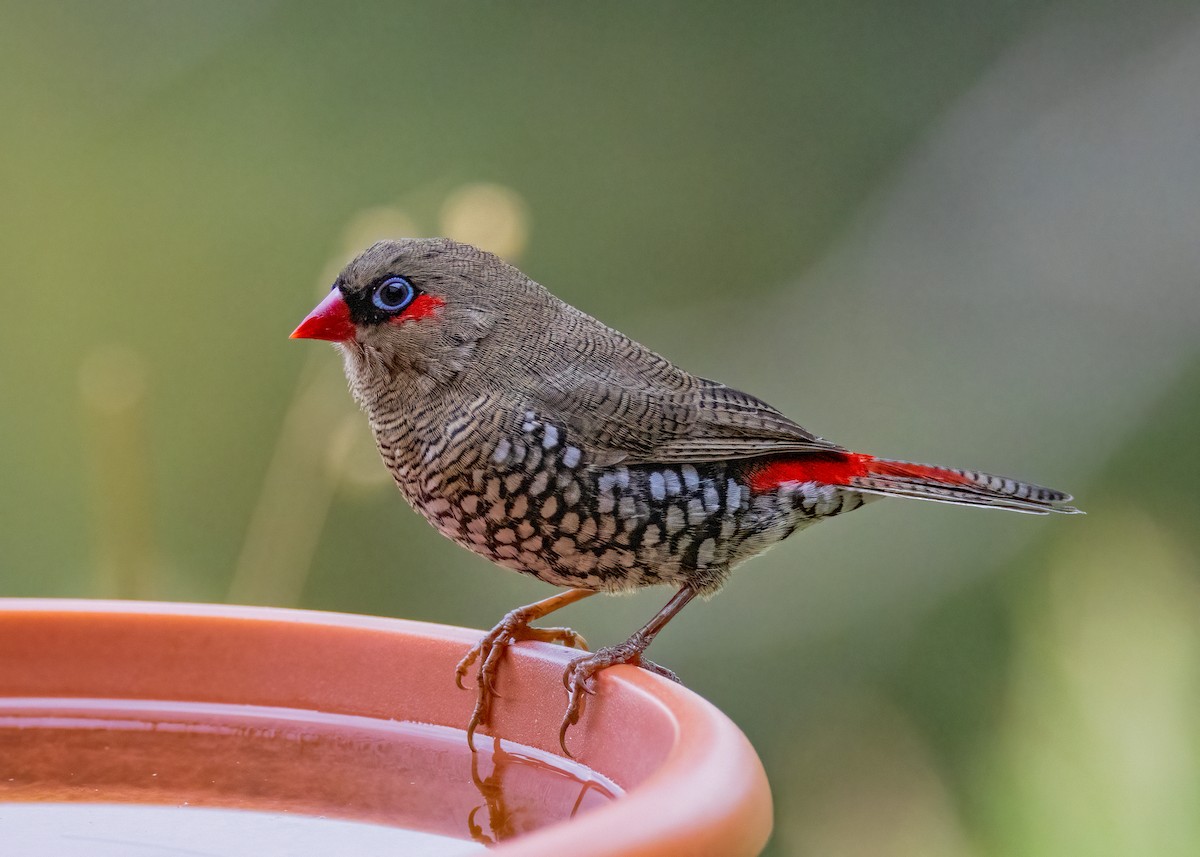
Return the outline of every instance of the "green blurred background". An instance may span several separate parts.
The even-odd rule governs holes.
[[[382,234],[448,234],[496,248],[558,294],[697,372],[758,393],[818,433],[864,451],[1021,475],[1075,492],[1088,517],[1043,519],[913,503],[886,503],[808,532],[742,569],[722,596],[686,610],[655,645],[654,656],[739,723],[764,758],[777,804],[771,855],[1188,855],[1200,850],[1200,443],[1200,8],[1197,4],[962,0],[759,3],[78,2],[0,3],[0,283],[0,591],[15,596],[125,596],[292,605],[482,626],[550,590],[453,548],[410,512],[386,480],[330,348],[286,339],[351,252]],[[618,642],[666,602],[667,591],[588,601],[563,616],[595,643]]]

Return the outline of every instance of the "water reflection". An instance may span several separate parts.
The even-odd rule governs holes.
[[[545,825],[547,793],[530,793],[529,782],[555,782],[555,787],[548,792],[554,797],[557,820],[573,819],[580,811],[615,799],[619,793],[589,770],[557,757],[551,762],[525,752],[506,750],[500,738],[494,738],[490,753],[482,751],[471,756],[471,779],[484,802],[471,809],[467,817],[468,834],[474,840],[490,846]],[[485,778],[480,775],[481,759],[491,764],[491,773]],[[575,795],[568,810],[562,799],[569,799],[573,791]],[[486,828],[481,822],[486,817]]]

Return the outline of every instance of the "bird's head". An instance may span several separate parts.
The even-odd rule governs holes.
[[[434,385],[448,383],[471,370],[479,358],[478,347],[501,319],[536,311],[550,297],[543,289],[497,257],[472,246],[440,238],[387,240],[374,244],[349,263],[338,276],[329,294],[300,324],[290,337],[330,340],[341,347],[349,368],[388,382],[410,381]]]

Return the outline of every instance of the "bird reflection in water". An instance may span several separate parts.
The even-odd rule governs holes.
[[[494,738],[491,755],[492,771],[486,778],[480,775],[480,758],[487,753],[471,753],[471,777],[483,801],[472,809],[467,816],[468,833],[473,840],[490,846],[557,821],[573,818],[579,813],[615,799],[619,794],[602,782],[587,776],[589,772],[580,765],[575,771],[525,754],[504,750],[500,738]],[[522,786],[519,781],[531,778],[542,780],[549,777],[559,780],[560,787],[549,789],[530,789]],[[578,789],[568,788],[569,783],[577,784]]]

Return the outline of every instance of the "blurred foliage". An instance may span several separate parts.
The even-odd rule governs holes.
[[[743,727],[765,759],[778,806],[773,855],[1185,854],[1197,850],[1197,606],[1200,356],[1195,243],[1196,112],[1177,59],[1198,42],[1190,3],[948,2],[557,4],[526,3],[89,2],[0,3],[0,268],[6,302],[0,339],[0,588],[5,594],[226,599],[383,614],[483,627],[548,590],[453,548],[407,510],[383,476],[329,349],[285,339],[348,254],[379,234],[454,234],[496,247],[561,296],[695,370],[757,391],[818,431],[850,445],[1013,471],[1077,490],[1088,519],[1043,521],[892,503],[802,536],[737,575],[727,595],[684,612],[654,652]],[[565,619],[599,642],[622,639],[668,597],[655,592],[586,602]],[[1179,137],[1122,113],[1132,103],[1174,115]],[[1008,278],[1014,265],[1028,291],[989,288],[987,270]],[[891,293],[856,288],[869,274],[888,283]],[[924,190],[918,206],[897,202],[914,182]]]

